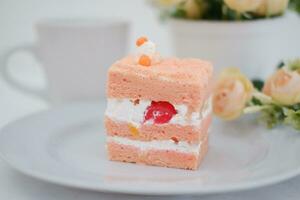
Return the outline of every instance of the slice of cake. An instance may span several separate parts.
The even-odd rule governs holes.
[[[196,170],[207,151],[208,145],[208,131],[211,121],[211,103],[210,99],[211,91],[211,82],[213,69],[211,63],[202,60],[196,59],[160,58],[159,54],[155,51],[155,45],[145,37],[137,39],[138,52],[134,55],[128,56],[118,61],[111,66],[108,73],[107,96],[107,109],[105,115],[105,124],[107,132],[107,148],[109,160],[160,166]]]

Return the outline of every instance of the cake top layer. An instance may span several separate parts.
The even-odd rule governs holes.
[[[212,76],[213,68],[211,63],[209,62],[198,59],[190,58],[181,59],[173,57],[169,58],[164,58],[148,67],[141,65],[136,62],[136,58],[133,54],[118,61],[111,66],[110,71],[116,71],[120,72],[124,74],[134,74],[137,76],[159,79],[166,81],[178,82],[178,81],[186,83],[195,84],[208,83]]]
[[[156,45],[145,37],[141,37],[136,41],[137,50],[136,54],[130,55],[118,61],[111,66],[108,73],[107,96],[110,98],[116,98],[120,99],[124,98],[128,98],[132,100],[137,100],[166,101],[172,104],[183,104],[187,105],[190,112],[195,111],[199,111],[209,97],[211,92],[211,83],[213,70],[212,63],[198,59],[190,58],[179,59],[174,57],[168,58],[162,58],[156,50]]]

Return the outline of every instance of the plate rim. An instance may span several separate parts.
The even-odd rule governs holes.
[[[295,169],[284,172],[278,175],[257,180],[258,181],[252,180],[242,184],[236,183],[232,183],[228,185],[215,186],[200,188],[202,187],[197,188],[193,187],[190,189],[187,187],[183,189],[179,190],[157,190],[157,188],[149,188],[141,190],[142,189],[137,190],[133,188],[127,187],[110,187],[104,184],[96,186],[94,185],[89,185],[84,182],[80,183],[76,182],[72,182],[72,180],[67,180],[63,178],[59,178],[58,176],[53,176],[20,167],[5,154],[0,145],[0,159],[7,163],[11,168],[20,173],[38,180],[72,188],[83,189],[93,191],[104,192],[121,193],[125,194],[148,195],[165,195],[196,194],[200,195],[209,194],[215,194],[229,192],[249,190],[252,189],[269,186],[278,183],[283,182],[300,175],[300,166],[296,167]],[[3,126],[0,130],[0,137],[12,127],[13,127],[17,124],[35,117],[53,112],[61,111],[66,108],[74,106],[78,107],[86,105],[91,105],[91,102],[79,102],[61,105],[37,112],[22,117],[16,120],[10,122]],[[96,103],[92,102],[95,105],[100,103],[98,102]]]

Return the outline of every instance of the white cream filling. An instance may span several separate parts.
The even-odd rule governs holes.
[[[160,60],[160,56],[158,52],[156,50],[156,45],[152,41],[149,41],[145,42],[140,46],[137,47],[137,50],[135,56],[135,58],[137,64],[139,60],[142,55],[146,55],[150,57],[151,59],[151,63],[152,65],[159,62]]]
[[[187,153],[200,154],[201,142],[198,144],[189,144],[188,142],[184,141],[180,141],[176,143],[172,140],[160,140],[144,141],[132,140],[127,138],[115,136],[108,136],[107,138],[107,142],[113,142],[124,145],[129,145],[138,148],[143,151],[151,150],[170,150],[180,152]]]
[[[151,101],[144,100],[140,100],[138,104],[134,105],[134,103],[129,99],[121,99],[109,98],[107,101],[107,106],[105,114],[107,116],[113,120],[117,121],[121,121],[125,122],[130,123],[138,127],[143,123],[144,119],[144,113],[146,109],[151,103]],[[202,120],[208,115],[210,114],[212,109],[211,100],[209,99],[204,105],[201,111],[197,112],[193,112],[189,118],[187,117],[188,111],[188,107],[185,105],[173,105],[178,113],[167,123],[173,124],[184,125],[192,125],[196,126],[200,125]],[[150,120],[145,123],[148,124],[154,123]]]

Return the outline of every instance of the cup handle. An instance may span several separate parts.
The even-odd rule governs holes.
[[[46,88],[44,89],[39,89],[33,88],[27,85],[25,85],[21,83],[17,80],[15,80],[9,71],[9,67],[8,62],[11,56],[20,51],[27,51],[31,53],[35,58],[36,56],[35,49],[34,45],[29,44],[25,45],[17,46],[12,48],[8,50],[1,56],[0,61],[0,74],[5,81],[12,86],[23,93],[32,95],[47,101],[49,100],[49,97]]]

